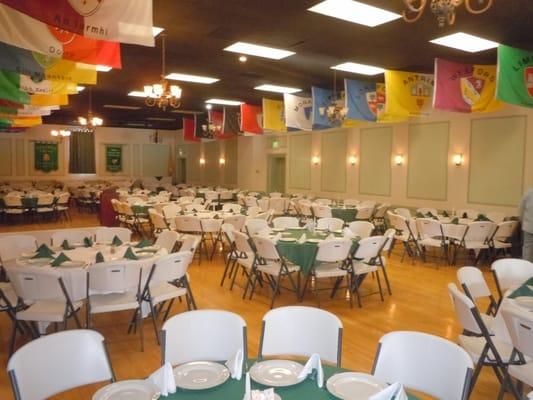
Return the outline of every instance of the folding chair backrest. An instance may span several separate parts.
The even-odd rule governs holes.
[[[126,243],[131,241],[131,236],[132,232],[128,228],[118,227],[101,227],[96,229],[95,235],[96,241],[101,243],[112,242],[112,241],[116,235],[122,242]]]
[[[177,314],[166,321],[162,328],[162,364],[168,362],[175,365],[193,361],[217,361],[226,360],[234,356],[238,350],[242,350],[245,361],[247,356],[246,322],[238,315],[227,311],[217,310],[197,310]]]
[[[241,232],[235,231],[234,233],[233,231],[236,251],[240,253],[251,253],[254,251],[253,250],[250,244],[250,240],[248,236],[245,234]]]
[[[19,349],[15,353],[9,360],[7,367],[15,393],[18,393],[17,400],[40,400],[79,386],[109,380],[114,380],[114,374],[106,351],[103,337],[100,333],[90,330],[69,330],[61,332],[43,336],[28,343]]]
[[[385,215],[387,211],[390,206],[390,204],[384,203],[377,207],[374,214],[374,218],[384,218]]]
[[[327,262],[340,262],[345,260],[349,256],[350,250],[352,246],[352,240],[340,238],[338,239],[326,240],[319,243],[318,246],[318,250],[316,256],[316,261]]]
[[[278,192],[271,192],[269,196],[271,197],[269,198],[278,198],[282,197],[282,193]]]
[[[262,231],[266,229],[269,229],[268,223],[265,219],[253,218],[254,219],[250,219],[245,223],[246,229],[247,231],[250,236],[253,236]]]
[[[37,197],[37,205],[40,206],[51,206],[54,201],[54,195],[50,194],[42,194]]]
[[[65,300],[65,296],[61,288],[59,281],[61,276],[59,271],[52,270],[48,270],[32,266],[19,266],[6,269],[9,278],[13,288],[17,296],[27,301],[60,300]]]
[[[195,216],[176,216],[175,219],[176,230],[180,232],[201,232],[202,228],[200,218]]]
[[[234,228],[235,230],[240,231],[242,230],[245,224],[246,220],[246,216],[242,215],[235,215],[224,218],[224,223],[231,224]]]
[[[518,221],[505,221],[497,224],[497,226],[492,239],[496,239],[501,241],[504,242],[511,238],[516,230],[518,225]]]
[[[331,218],[332,216],[331,208],[327,205],[325,205],[317,203],[311,207],[316,218]]]
[[[265,259],[270,260],[276,260],[280,259],[279,253],[278,253],[275,242],[269,238],[265,238],[258,236],[252,238],[258,256]]]
[[[83,243],[84,239],[87,238],[93,239],[93,235],[89,231],[83,230],[79,230],[68,229],[55,232],[51,235],[51,242],[52,246],[57,247],[61,245],[65,239],[70,243]]]
[[[486,215],[488,219],[497,224],[498,224],[504,221],[505,217],[505,214],[501,212],[497,212],[493,211],[491,212],[487,212]],[[508,221],[511,222],[513,221]]]
[[[395,229],[391,228],[390,228],[385,231],[383,235],[386,241],[383,245],[381,251],[384,252],[388,252],[390,249],[393,243],[395,234],[396,233]]]
[[[155,245],[161,248],[162,248],[166,249],[168,253],[172,253],[177,241],[179,240],[179,235],[178,233],[174,231],[167,230],[162,232],[158,235],[158,236],[155,242]]]
[[[208,218],[204,219],[200,219],[202,230],[204,232],[215,233],[220,231],[220,228],[222,224],[222,219],[217,219]]]
[[[487,297],[491,295],[490,290],[480,269],[470,266],[466,266],[458,269],[457,274],[457,278],[459,282],[462,286],[467,288],[469,294],[473,300],[480,298]]]
[[[28,252],[35,251],[37,247],[37,242],[35,237],[30,235],[15,235],[11,236],[5,236],[0,238],[0,259],[3,263],[9,260],[13,260],[21,256],[23,252]]]
[[[242,206],[238,204],[232,203],[224,203],[222,209],[224,211],[228,211],[237,213],[241,212]]]
[[[269,207],[275,211],[277,213],[284,213],[286,208],[287,199],[279,197],[275,197],[277,198],[270,198],[269,205]]]
[[[357,209],[356,219],[361,220],[369,220],[372,216],[374,210],[374,206],[364,206],[360,205]]]
[[[340,367],[342,351],[342,333],[343,325],[339,318],[330,312],[313,307],[295,306],[275,308],[267,312],[263,318],[263,327],[260,342],[259,357],[280,356],[287,355],[303,357],[308,357],[315,353],[319,354],[322,360]]]
[[[194,204],[189,204],[185,206],[185,211],[189,212],[202,211],[206,209],[206,205],[202,204],[192,203]]]
[[[366,262],[370,262],[374,258],[378,256],[381,249],[386,239],[384,236],[373,236],[359,240],[359,245],[354,255],[354,258],[365,261]]]
[[[485,242],[491,237],[494,232],[496,226],[493,222],[487,221],[477,221],[475,222],[471,222],[468,226],[468,228],[464,237],[464,241],[474,241]]]
[[[163,230],[168,229],[168,226],[166,221],[163,215],[157,212],[153,209],[149,209],[148,212],[150,220],[155,230]]]
[[[189,251],[193,254],[195,253],[197,248],[201,241],[201,240],[200,236],[196,235],[185,235],[181,240],[181,246],[179,250],[180,252],[183,251]]]
[[[298,219],[294,217],[278,217],[273,219],[272,223],[273,223],[274,228],[289,228],[298,227],[299,225]]]
[[[421,238],[433,238],[443,236],[442,225],[439,221],[429,218],[416,218],[416,224],[418,232]]]
[[[374,229],[374,225],[371,222],[367,221],[352,221],[348,226],[348,228],[352,231],[354,235],[358,236],[361,238],[365,238],[369,237],[372,233]]]
[[[499,289],[503,292],[510,288],[521,285],[530,278],[533,277],[533,263],[522,259],[512,259],[507,258],[503,259],[497,260],[492,263],[491,267],[496,277]]]
[[[182,278],[186,273],[188,267],[192,260],[192,253],[189,251],[181,251],[176,253],[168,254],[157,259],[154,265],[154,270],[151,279],[150,284],[153,284],[163,282],[171,282]]]
[[[514,306],[510,304],[506,304],[502,308],[501,312],[510,335],[513,347],[527,357],[533,357],[533,315],[528,311]]]
[[[317,228],[321,229],[334,230],[340,230],[342,229],[344,225],[344,221],[342,219],[331,217],[322,217],[317,220]]]
[[[176,217],[179,213],[181,211],[181,207],[177,204],[173,203],[166,205],[162,208],[163,214],[166,219],[170,219]]]
[[[408,219],[412,218],[411,212],[406,208],[397,208],[394,210],[396,214]]]
[[[373,368],[372,374],[385,382],[400,382],[407,387],[427,394],[435,398],[446,400],[467,400],[469,393],[470,379],[473,368],[472,360],[466,351],[456,344],[443,338],[419,332],[400,331],[389,333],[381,337]]]
[[[257,199],[253,196],[247,195],[249,196],[245,196],[244,201],[245,205],[248,207],[258,206]]]
[[[479,323],[474,316],[474,313],[477,313],[477,309],[473,301],[460,291],[454,283],[448,283],[448,290],[455,312],[457,318],[463,329],[476,334],[483,334]]]
[[[118,293],[128,291],[138,287],[140,278],[140,274],[141,264],[137,261],[123,261],[121,262],[107,262],[94,264],[90,266],[88,270],[89,276],[89,281],[88,285],[90,291],[113,293]]]
[[[463,224],[454,224],[449,223],[445,224],[442,224],[442,227],[444,236],[450,239],[454,239],[460,241],[462,241],[468,228],[468,226]]]
[[[12,196],[8,195],[4,197],[4,202],[7,208],[8,207],[21,207],[22,205],[22,200],[20,195],[16,195]]]

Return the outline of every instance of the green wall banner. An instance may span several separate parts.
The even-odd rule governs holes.
[[[57,143],[43,142],[35,142],[34,149],[35,157],[34,164],[36,170],[40,170],[44,172],[49,172],[58,169],[58,147]]]
[[[106,170],[109,172],[118,172],[122,171],[122,146],[110,146],[106,146]]]

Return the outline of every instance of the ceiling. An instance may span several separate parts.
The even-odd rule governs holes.
[[[220,78],[219,82],[209,85],[178,82],[183,90],[181,110],[205,111],[204,100],[213,97],[235,99],[259,105],[262,97],[281,98],[279,95],[256,91],[253,87],[265,83],[310,89],[311,85],[332,86],[333,78],[331,66],[348,61],[380,66],[385,68],[423,72],[433,72],[433,58],[438,57],[464,62],[496,64],[496,49],[473,54],[436,45],[427,41],[444,35],[461,31],[513,46],[533,49],[533,32],[530,22],[533,11],[533,0],[496,0],[489,11],[480,15],[471,15],[461,6],[454,26],[439,28],[434,17],[429,10],[415,24],[408,24],[401,19],[371,28],[306,11],[321,0],[154,0],[154,25],[164,28],[167,35],[167,73],[178,72]],[[106,126],[125,126],[142,128],[171,129],[181,128],[182,114],[145,107],[143,99],[126,96],[130,90],[142,90],[143,85],[155,83],[161,74],[160,39],[155,48],[122,44],[122,69],[98,74],[98,83],[93,89],[93,111],[104,118]],[[238,54],[221,50],[236,41],[246,41],[295,51],[295,55],[279,61],[249,56],[246,63],[238,62]],[[44,120],[48,123],[74,124],[76,116],[86,114],[88,107],[88,94],[87,90],[76,96],[70,96],[70,104]],[[402,0],[360,0],[366,3],[400,13],[404,8]],[[140,106],[140,110],[121,110],[104,108],[104,104]],[[369,79],[368,77],[338,71],[337,76],[339,86],[346,77]],[[373,79],[382,80],[383,76],[379,75]]]

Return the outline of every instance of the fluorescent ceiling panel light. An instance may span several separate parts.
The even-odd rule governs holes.
[[[262,84],[264,85],[257,86],[253,89],[258,90],[271,92],[280,93],[293,93],[300,92],[302,89],[287,87],[280,86],[268,84]]]
[[[173,122],[176,121],[175,118],[171,118],[157,117],[147,117],[146,120],[159,121],[169,121]]]
[[[144,91],[130,91],[128,94],[128,96],[138,97],[142,97],[143,98],[147,97]],[[153,94],[149,97],[156,98],[158,97],[154,94]]]
[[[126,126],[142,127],[146,127],[146,124],[142,123],[127,123]]]
[[[215,78],[200,76],[187,74],[177,73],[169,73],[165,78],[172,80],[197,83],[207,84],[211,84],[215,82],[219,81],[219,79]]]
[[[223,50],[243,54],[261,57],[278,60],[285,58],[296,53],[286,50],[264,46],[250,43],[242,42],[237,42],[227,47]]]
[[[153,26],[152,28],[153,36],[155,37],[159,35],[160,33],[164,31],[164,28]]]
[[[77,86],[76,88],[78,93],[82,92],[85,88],[85,86]]]
[[[326,0],[308,9],[310,11],[336,18],[370,27],[374,27],[397,19],[401,18],[401,15],[376,7],[356,1],[350,0]]]
[[[213,99],[206,100],[205,103],[215,104],[233,106],[237,106],[242,104],[244,103],[240,101],[223,99],[211,98]]]
[[[194,115],[198,114],[202,114],[205,113],[201,111],[187,110],[173,110],[170,112],[180,114],[190,114]]]
[[[492,41],[462,32],[458,32],[453,34],[441,37],[430,41],[432,43],[464,51],[473,53],[495,48],[499,45],[497,42]]]
[[[349,72],[361,74],[366,75],[375,75],[380,74],[386,71],[382,68],[374,66],[356,63],[351,62],[347,62],[334,66],[332,66],[331,69],[339,70]]]
[[[96,67],[96,71],[101,72],[108,72],[113,69],[112,68],[112,67],[100,65],[97,65]]]
[[[107,104],[103,106],[103,108],[114,109],[135,110],[138,110],[142,107],[136,106],[119,105],[115,105]]]

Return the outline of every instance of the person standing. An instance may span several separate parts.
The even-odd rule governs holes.
[[[526,193],[522,199],[519,209],[520,220],[522,225],[523,239],[522,258],[531,262],[533,262],[533,188],[530,188]]]

